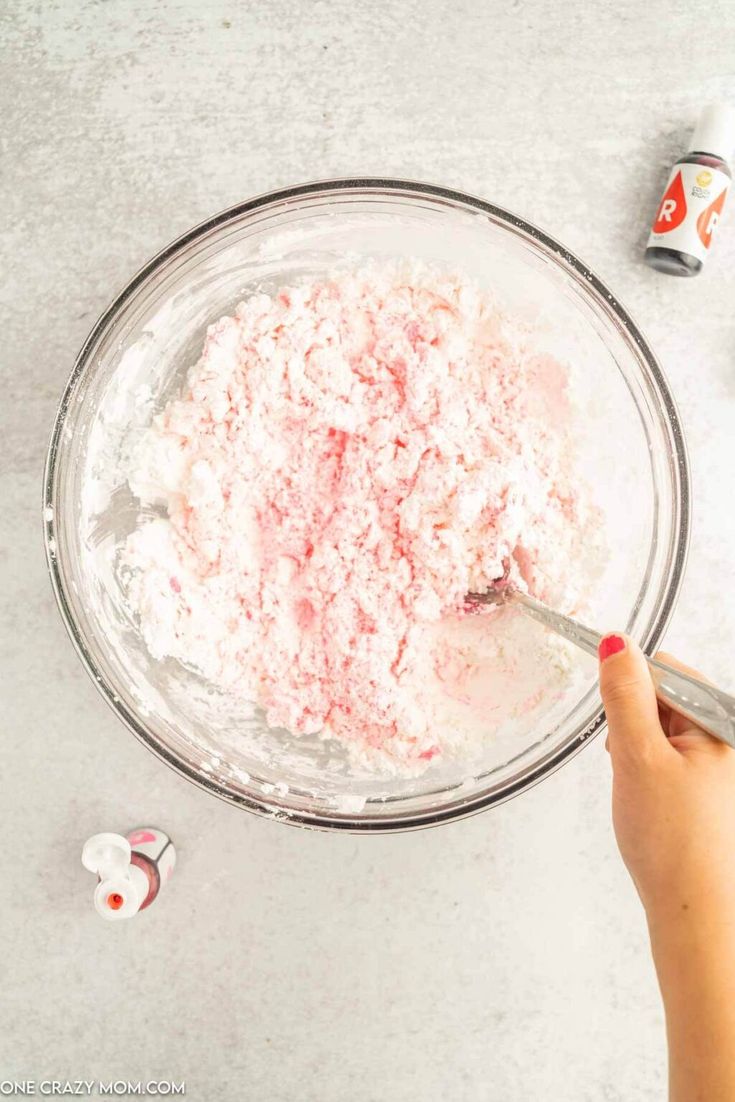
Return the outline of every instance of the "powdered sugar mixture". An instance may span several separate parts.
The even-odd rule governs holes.
[[[571,474],[572,437],[566,366],[535,352],[526,334],[501,316],[487,296],[465,280],[422,266],[404,268],[389,264],[251,297],[209,329],[200,361],[191,368],[185,391],[156,418],[138,449],[129,485],[144,503],[163,502],[167,516],[144,522],[128,539],[125,551],[128,597],[153,657],[175,656],[225,690],[263,705],[270,725],[334,737],[379,766],[417,770],[460,738],[451,704],[465,696],[479,658],[503,626],[492,613],[465,631],[459,617],[465,593],[488,587],[509,557],[516,582],[570,612],[579,598],[572,564],[582,534],[594,526],[594,512]],[[443,710],[450,721],[442,728],[436,718]]]

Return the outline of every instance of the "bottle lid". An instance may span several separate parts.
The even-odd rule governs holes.
[[[716,156],[728,161],[735,147],[735,111],[729,104],[721,103],[715,103],[704,108],[693,133],[690,150],[694,152],[703,152]]]
[[[98,876],[98,882],[94,897],[95,908],[102,917],[110,921],[116,921],[134,916],[140,908],[148,888],[147,881],[141,870],[131,865],[131,847],[129,841],[121,835],[110,833],[102,833],[94,836],[85,843],[82,854],[83,866]]]

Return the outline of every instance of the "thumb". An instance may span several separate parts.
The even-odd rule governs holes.
[[[659,720],[657,701],[653,684],[643,652],[633,640],[626,636],[612,634],[604,637],[599,644],[600,674],[600,688],[609,728],[608,743],[613,762],[622,756],[640,758],[662,749],[668,744]]]

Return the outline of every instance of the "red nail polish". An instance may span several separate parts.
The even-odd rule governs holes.
[[[599,658],[601,662],[605,661],[609,657],[624,650],[626,645],[625,640],[622,636],[616,634],[612,634],[605,637],[600,641],[598,649]]]

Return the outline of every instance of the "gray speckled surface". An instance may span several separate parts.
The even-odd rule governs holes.
[[[619,294],[652,340],[679,399],[692,456],[695,502],[690,568],[667,645],[734,689],[735,611],[719,590],[735,559],[735,513],[731,505],[735,401],[735,218],[730,216],[701,279],[681,282],[652,273],[640,260],[647,225],[667,173],[703,101],[734,93],[735,7],[722,2],[600,0],[584,7],[554,3],[425,3],[186,0],[6,1],[2,14],[2,159],[3,507],[2,630],[3,700],[2,1003],[0,1078],[185,1078],[189,1098],[351,1101],[648,1102],[666,1096],[662,1018],[638,902],[617,857],[608,817],[609,769],[601,741],[523,799],[462,824],[408,836],[357,839],[301,832],[241,814],[188,785],[139,747],[99,699],[65,636],[46,577],[39,518],[41,469],[55,406],[79,345],[101,308],[151,253],[206,215],[251,194],[307,178],[370,172],[428,179],[478,193],[531,218],[582,256]],[[132,923],[108,927],[91,910],[92,880],[78,862],[86,835],[149,821],[168,827],[180,846],[180,869],[169,896]]]

